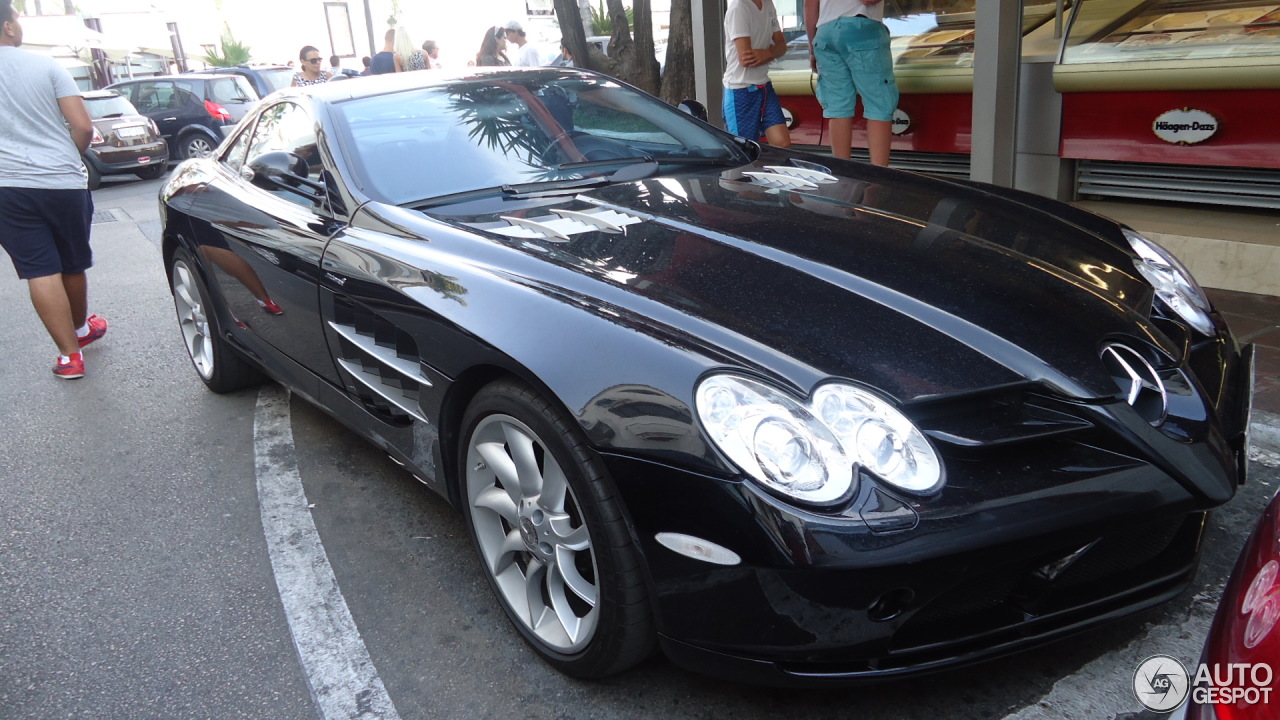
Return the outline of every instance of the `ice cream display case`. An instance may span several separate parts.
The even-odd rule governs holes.
[[[1070,15],[1059,62],[1054,71],[1054,85],[1063,96],[1062,156],[1079,160],[1227,168],[1280,169],[1280,135],[1276,131],[1276,119],[1280,114],[1280,2],[1221,0],[1080,0]]]
[[[917,166],[921,169],[967,174],[968,156],[971,150],[973,69],[976,0],[885,0],[885,22],[891,33],[895,75],[901,96],[894,120],[892,147],[895,165]],[[789,52],[775,63],[770,74],[790,123],[793,142],[800,145],[823,145],[829,143],[821,108],[815,97],[816,74],[810,71],[808,36],[804,33],[803,0],[774,0],[789,38]],[[1049,61],[1057,57],[1061,41],[1055,37],[1056,1],[1026,0],[1023,10],[1023,58],[1042,57]],[[854,148],[866,148],[865,125],[859,108],[854,119]]]

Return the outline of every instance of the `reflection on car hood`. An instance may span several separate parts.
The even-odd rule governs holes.
[[[701,322],[709,340],[746,358],[785,355],[823,375],[855,378],[903,400],[958,393],[1032,380],[1077,399],[1114,396],[1115,386],[1098,359],[1103,339],[1120,335],[1143,337],[1176,358],[1179,352],[1149,324],[1150,288],[1136,276],[1129,254],[1113,243],[1061,219],[975,188],[902,173],[867,173],[873,181],[844,178],[797,188],[771,188],[743,172],[763,172],[775,159],[724,172],[654,178],[591,190],[512,211],[470,216],[468,226],[512,237],[546,240],[555,257],[607,282],[668,305]],[[603,218],[621,229],[601,230],[590,216]]]

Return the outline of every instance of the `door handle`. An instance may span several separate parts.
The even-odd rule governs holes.
[[[164,121],[175,121],[178,119],[175,117],[168,117],[162,119],[162,123]]]

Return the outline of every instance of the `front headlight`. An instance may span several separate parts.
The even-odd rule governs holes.
[[[767,488],[802,501],[817,504],[830,504],[844,500],[854,488],[856,464],[893,486],[915,493],[931,493],[942,485],[941,463],[922,433],[907,418],[882,399],[860,388],[836,383],[821,386],[808,405],[756,380],[734,375],[721,374],[707,377],[697,386],[695,411],[714,443],[736,465]]]
[[[1135,260],[1135,266],[1139,273],[1152,284],[1158,297],[1176,314],[1195,329],[1206,335],[1214,335],[1213,323],[1208,314],[1210,304],[1202,289],[1182,263],[1168,251],[1153,241],[1128,228],[1122,228],[1122,232],[1139,258]]]

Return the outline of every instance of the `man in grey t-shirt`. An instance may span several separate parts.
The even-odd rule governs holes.
[[[108,325],[102,317],[88,315],[86,270],[93,264],[88,238],[94,209],[81,156],[91,142],[93,127],[83,100],[71,76],[51,58],[21,50],[22,28],[11,0],[0,0],[0,139],[0,227],[0,243],[11,258],[19,278],[27,280],[33,306],[60,351],[52,372],[60,378],[80,378],[85,374],[81,349],[104,335]]]

